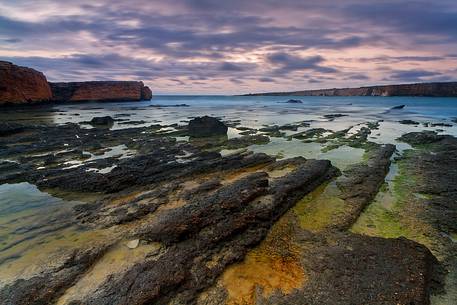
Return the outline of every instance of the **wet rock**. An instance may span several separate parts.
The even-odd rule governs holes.
[[[139,120],[135,121],[134,120],[130,121],[131,120],[127,120],[119,123],[117,124],[124,125],[140,125],[147,124],[148,122],[143,120]],[[119,121],[118,119],[117,121]]]
[[[429,304],[428,292],[433,281],[433,269],[438,262],[428,249],[421,245],[404,238],[396,239],[385,239],[344,233],[339,233],[330,237],[325,237],[317,235],[313,237],[313,245],[303,253],[303,262],[305,269],[309,271],[304,285],[288,294],[277,292],[268,297],[259,294],[257,304],[310,304],[314,305],[323,304],[335,305],[346,304],[372,304],[376,305],[395,304],[412,304],[425,305]],[[304,233],[304,238],[309,239]]]
[[[259,242],[265,235],[267,230],[278,217],[294,204],[296,200],[333,175],[330,163],[326,161],[303,161],[302,165],[290,174],[272,181],[270,186],[267,173],[262,172],[254,173],[210,193],[195,197],[183,207],[166,211],[157,221],[142,227],[137,233],[143,239],[151,241],[159,241],[168,245],[168,251],[156,261],[145,261],[102,284],[95,295],[89,296],[89,302],[104,304],[141,304],[147,302],[167,303],[173,301],[182,304],[192,302],[198,291],[212,283],[222,271],[226,265],[242,259],[247,250]],[[142,291],[141,295],[134,292]],[[132,287],[128,291],[125,287]]]
[[[320,138],[325,133],[329,131],[323,128],[314,128],[308,130],[291,135],[291,138],[299,139],[301,140],[305,140],[315,138]]]
[[[250,146],[255,144],[260,145],[269,143],[270,141],[269,137],[264,135],[247,135],[241,137],[229,139],[225,145],[223,146],[229,149],[236,149]]]
[[[348,115],[340,114],[328,114],[323,116],[323,117],[327,119],[334,120],[336,118],[338,118],[343,117]]]
[[[403,120],[399,121],[400,124],[409,125],[419,125],[420,123],[416,121],[410,120]]]
[[[149,105],[148,107],[155,108],[159,108],[176,107],[191,107],[187,104],[183,104],[167,105],[162,105],[152,104],[154,105]]]
[[[304,103],[300,100],[296,99],[290,99],[284,103],[295,104],[300,104]]]
[[[454,125],[447,123],[436,123],[427,122],[423,123],[423,126],[426,127],[451,127]]]
[[[221,182],[207,179],[212,175],[216,177],[225,169],[212,166],[202,175],[189,174],[178,179],[172,177],[163,183],[153,182],[139,194],[138,189],[120,193],[92,205],[79,206],[78,213],[82,213],[82,225],[100,225],[111,227],[113,232],[118,232],[112,240],[107,240],[108,244],[84,259],[73,260],[55,269],[49,269],[38,277],[19,280],[1,289],[0,294],[4,300],[13,304],[40,304],[53,302],[75,284],[88,268],[97,265],[97,258],[104,254],[103,249],[112,248],[119,239],[135,241],[141,239],[145,244],[160,242],[162,250],[151,252],[135,264],[120,268],[118,272],[92,282],[89,292],[75,295],[71,304],[125,304],[166,303],[185,304],[192,303],[200,291],[211,285],[229,264],[242,260],[247,251],[263,239],[274,222],[303,196],[325,181],[332,178],[337,172],[328,161],[308,160],[302,158],[292,160],[290,164],[295,169],[279,177],[270,179],[268,169],[250,172],[236,171],[235,162],[228,169],[236,178]],[[207,180],[205,186],[186,189],[183,185]],[[110,221],[114,218],[131,214],[121,221]],[[244,162],[243,170],[248,170],[253,163]],[[128,221],[129,226],[117,226]],[[281,166],[287,166],[286,161],[281,161]],[[154,217],[146,217],[154,212]],[[169,204],[174,208],[166,208]],[[158,206],[164,207],[157,211]]]
[[[285,124],[287,125],[283,125],[279,127],[279,130],[284,130],[297,131],[300,126],[301,125],[295,124]]]
[[[27,128],[23,125],[18,123],[10,122],[0,122],[0,137],[10,136],[24,131]]]
[[[106,116],[102,117],[95,117],[91,119],[90,124],[96,126],[106,126],[113,125],[114,123],[114,119],[110,116]]]
[[[419,133],[410,133],[399,138],[415,146],[415,150],[408,150],[399,161],[399,178],[396,186],[401,189],[402,199],[398,212],[401,217],[397,218],[401,226],[405,227],[406,236],[416,240],[426,245],[440,260],[442,266],[445,270],[444,274],[448,273],[445,283],[444,291],[449,299],[453,299],[457,280],[457,258],[454,254],[457,250],[457,245],[451,237],[457,230],[457,224],[455,220],[457,216],[457,187],[455,182],[457,178],[457,138],[450,136],[440,136],[432,132],[424,131]],[[413,224],[408,222],[414,220]]]
[[[12,283],[0,288],[0,298],[4,304],[28,304],[32,305],[47,304],[53,303],[63,293],[63,289],[69,286],[95,262],[107,249],[107,244],[99,244],[96,246],[89,246],[83,249],[79,249],[63,255],[57,259],[55,258],[54,266],[51,265],[48,269],[40,274],[27,279],[20,279]]]
[[[205,137],[222,135],[226,135],[228,128],[226,125],[216,118],[206,116],[203,117],[195,118],[189,121],[188,130],[189,136],[194,137]]]
[[[341,196],[344,210],[336,212],[328,226],[316,231],[308,231],[297,217],[304,212],[289,211],[273,228],[262,244],[248,255],[249,259],[227,271],[212,287],[201,293],[197,301],[197,305],[236,304],[330,304],[334,305],[345,304],[429,304],[429,294],[438,279],[436,273],[439,263],[429,250],[422,245],[404,238],[388,239],[365,236],[346,232],[364,207],[368,205],[376,194],[387,172],[390,156],[394,150],[391,145],[371,152],[367,164],[361,164],[345,172],[336,182],[343,187]],[[266,268],[265,275],[256,275]],[[352,192],[356,193],[356,198],[347,195]],[[263,277],[271,274],[271,280]],[[321,213],[316,217],[325,217]]]
[[[429,144],[434,143],[440,141],[446,137],[446,136],[442,135],[438,135],[436,132],[432,131],[424,131],[422,132],[413,132],[402,135],[399,139],[399,140],[407,143],[412,145],[416,145]]]
[[[357,164],[346,169],[341,177],[336,182],[342,193],[340,196],[348,205],[348,207],[343,214],[341,214],[337,223],[333,224],[333,227],[342,230],[347,230],[357,219],[363,210],[375,197],[384,181],[389,169],[391,163],[390,159],[395,150],[395,146],[390,144],[379,146],[379,147],[369,152],[369,156],[366,164]]]

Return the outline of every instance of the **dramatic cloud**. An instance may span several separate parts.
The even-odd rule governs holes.
[[[302,70],[308,70],[320,73],[334,73],[339,72],[335,69],[330,67],[326,67],[321,65],[325,60],[322,56],[315,56],[304,58],[299,57],[290,55],[286,53],[276,53],[268,56],[268,61],[274,65],[280,66],[277,70],[274,70],[274,73],[279,74],[286,74],[293,71]]]
[[[449,0],[436,0],[432,5],[426,0],[384,0],[374,1],[352,0],[341,1],[281,0],[234,0],[230,1],[188,0],[151,1],[147,0],[90,0],[61,1],[55,0],[5,0],[0,3],[0,58],[41,70],[52,80],[121,79],[141,79],[153,88],[154,93],[236,93],[279,90],[296,90],[310,88],[352,86],[386,83],[456,79],[457,53],[457,2]]]
[[[419,81],[423,81],[431,77],[442,76],[440,73],[422,70],[411,70],[407,71],[396,71],[392,74],[390,76],[391,79],[396,80]]]

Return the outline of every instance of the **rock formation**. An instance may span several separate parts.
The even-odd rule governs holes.
[[[270,96],[417,96],[440,97],[457,97],[457,82],[444,82],[442,83],[426,83],[408,84],[392,85],[374,86],[355,88],[336,88],[328,89],[308,90],[289,92],[275,92],[252,94],[247,94],[250,96],[263,96],[261,95]]]
[[[0,126],[6,132],[0,139],[0,178],[0,184],[26,181],[44,189],[81,194],[97,194],[96,200],[76,205],[63,218],[52,214],[27,228],[24,238],[29,239],[42,230],[49,232],[70,224],[77,227],[82,243],[74,243],[70,248],[60,248],[49,260],[44,249],[51,244],[39,244],[32,262],[46,262],[19,274],[6,275],[0,271],[0,304],[195,304],[199,305],[222,304],[407,304],[428,305],[431,285],[436,283],[435,272],[439,264],[427,248],[406,238],[392,239],[359,235],[349,230],[381,188],[389,168],[395,146],[366,143],[370,130],[361,131],[351,139],[342,136],[343,141],[353,141],[355,146],[363,142],[369,148],[364,160],[345,169],[341,174],[329,161],[304,159],[300,157],[278,161],[263,153],[241,152],[224,156],[198,142],[177,141],[175,135],[188,135],[188,127],[174,125],[176,130],[165,136],[160,131],[169,126],[161,125],[111,130],[104,128],[85,129],[74,123],[59,125],[18,124]],[[433,152],[416,151],[406,155],[400,170],[410,172],[420,189],[405,187],[408,202],[424,201],[422,215],[431,221],[424,229],[435,228],[434,234],[455,232],[455,184],[457,172],[444,167],[455,168],[457,139],[428,132],[405,135],[401,140],[411,144],[432,143]],[[292,288],[264,290],[260,287],[247,291],[255,297],[256,303],[231,302],[238,297],[224,279],[232,269],[243,276],[246,270],[240,267],[252,257],[252,251],[263,247],[265,239],[269,244],[261,258],[289,276],[279,283]],[[27,255],[14,246],[0,258],[20,265],[26,261]],[[122,154],[102,157],[108,148],[121,145],[136,153],[125,159]],[[455,253],[455,245],[445,236],[441,236],[443,248],[434,248],[434,253]],[[313,196],[330,192],[333,197],[301,202],[306,194]],[[250,135],[240,138],[237,145],[264,139]],[[229,138],[215,144],[212,137],[205,139],[221,148],[233,143]],[[229,284],[245,289],[244,284],[229,277]],[[276,274],[267,270],[261,275],[263,281]],[[444,267],[453,266],[454,258],[446,257]],[[414,172],[418,163],[424,169],[419,173]],[[406,212],[415,213],[416,207],[411,205]],[[262,262],[255,272],[264,272]],[[422,198],[416,194],[436,194]],[[438,225],[435,216],[445,220]],[[315,135],[321,132],[316,128],[311,133]],[[88,153],[101,158],[89,158]],[[295,213],[297,206],[304,211]]]
[[[190,121],[188,126],[189,132],[190,137],[201,137],[218,136],[227,134],[228,127],[223,123],[217,119],[209,116],[202,117],[196,118]]]
[[[9,62],[0,61],[0,105],[7,104],[15,104],[30,103],[48,101],[52,98],[51,90],[45,76],[40,72],[33,69],[15,65]]]
[[[88,82],[51,83],[50,83],[52,94],[52,100],[56,102],[70,102],[93,101],[134,101],[147,100],[151,99],[152,95],[151,91],[148,87],[144,86],[143,82],[131,81],[92,81]]]
[[[152,91],[140,81],[92,81],[88,82],[48,83],[46,78],[43,73],[30,68],[17,66],[9,62],[0,61],[0,105],[13,104],[26,104],[49,101],[56,102],[108,101],[131,101],[150,100],[152,97]]]

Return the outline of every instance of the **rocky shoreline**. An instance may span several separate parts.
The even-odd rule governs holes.
[[[17,66],[9,62],[0,61],[0,106],[5,105],[26,105],[46,102],[51,103],[74,102],[99,101],[99,102],[132,101],[150,100],[152,96],[151,90],[141,82],[137,81],[105,81],[56,83],[48,82],[44,74],[31,68]]]
[[[223,122],[211,117],[193,118],[185,125],[153,125],[114,130],[108,125],[119,118],[92,118],[108,124],[95,124],[93,128],[83,128],[85,123],[47,124],[10,122],[0,124],[0,184],[28,182],[52,194],[92,199],[74,206],[65,219],[49,222],[46,218],[26,230],[25,240],[33,236],[35,228],[49,232],[57,231],[67,221],[78,228],[73,234],[84,236],[84,241],[51,254],[53,259],[27,272],[4,277],[0,283],[0,304],[285,304],[430,304],[431,295],[438,296],[454,284],[455,245],[449,237],[455,235],[455,180],[453,168],[457,154],[455,138],[428,132],[404,134],[400,140],[419,148],[394,159],[395,145],[370,143],[370,134],[379,129],[379,122],[368,122],[355,133],[314,128],[299,132],[298,128],[312,124],[307,122],[255,129],[242,127],[238,122]],[[314,160],[301,157],[279,160],[263,153],[253,153],[243,149],[257,143],[268,143],[271,136],[324,144],[324,150],[338,149],[341,145],[365,150],[363,161],[340,170],[326,160]],[[366,235],[358,221],[369,214],[376,196],[383,191],[393,161],[401,166],[400,174],[412,177],[414,183],[398,179],[400,209],[391,212],[401,214],[406,227],[420,224],[419,233],[386,236],[369,227]],[[15,264],[27,263],[27,250],[15,247],[18,241],[2,247],[0,261],[14,268]],[[226,137],[228,126],[245,134],[235,138]],[[376,224],[386,219],[376,214],[370,216]],[[242,150],[226,155],[221,153],[225,148]],[[328,120],[335,120],[339,115],[328,115]],[[178,141],[176,137],[189,137],[187,141]],[[47,253],[46,244],[40,251]]]

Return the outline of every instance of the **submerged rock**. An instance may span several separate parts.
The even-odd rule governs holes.
[[[225,124],[216,118],[211,117],[206,116],[195,118],[190,120],[188,126],[188,130],[189,136],[194,137],[202,137],[219,136],[227,134],[228,128]]]
[[[409,120],[403,120],[399,121],[400,124],[409,125],[419,125],[420,123],[416,121],[411,120],[407,119]]]
[[[296,99],[290,99],[284,103],[295,104],[300,104],[304,103],[300,100]]]
[[[333,120],[336,118],[338,118],[343,117],[348,115],[340,114],[326,114],[328,115],[324,115],[323,117],[328,119]]]
[[[155,105],[149,105],[148,107],[155,108],[159,108],[176,107],[190,107],[190,105],[186,104],[179,104],[171,105],[167,105],[153,104]]]

